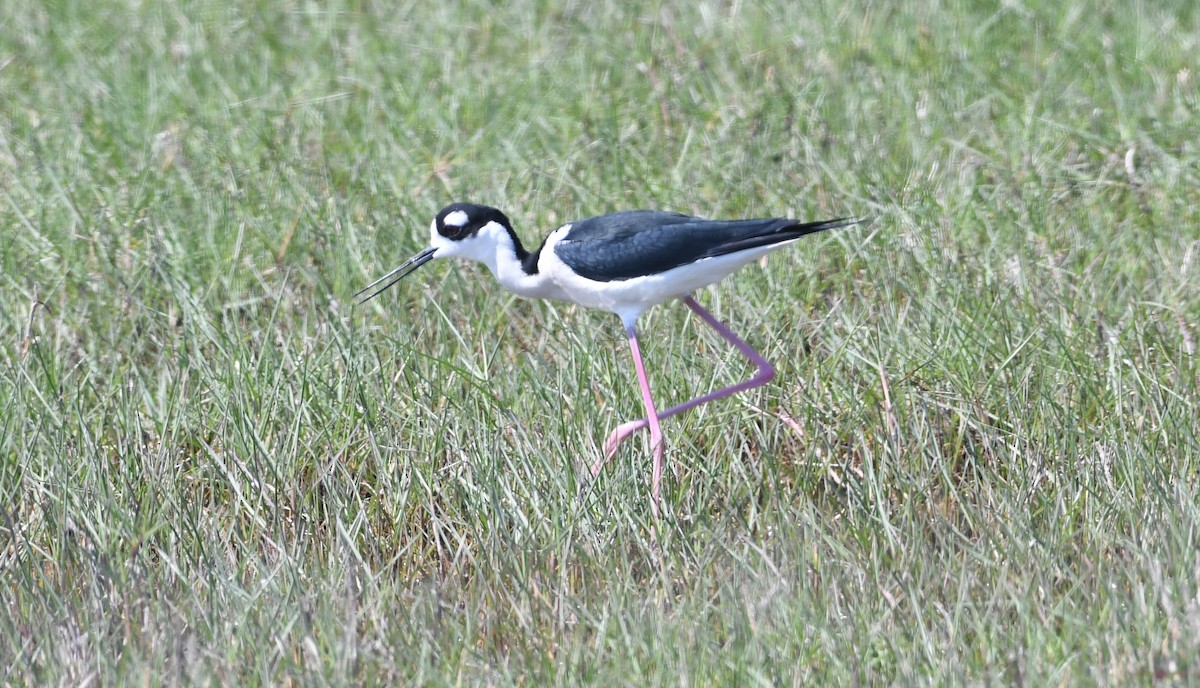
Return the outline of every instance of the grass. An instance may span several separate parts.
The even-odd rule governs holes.
[[[1200,679],[1200,368],[1195,353],[1200,307],[1200,103],[1195,64],[1200,15],[1191,3],[975,3],[904,8],[869,2],[644,4],[459,3],[436,9],[369,2],[60,2],[0,4],[0,660],[12,684],[845,684],[1190,685]],[[366,308],[351,309],[350,294],[424,244],[433,212],[465,198],[505,208],[529,244],[558,222],[625,207],[661,207],[714,216],[874,216],[873,225],[810,239],[698,297],[780,367],[772,385],[665,423],[670,465],[658,552],[649,545],[646,447],[634,439],[595,484],[585,474],[607,432],[642,409],[615,317],[510,297],[477,265],[434,264]],[[655,309],[643,323],[657,398],[674,402],[747,375],[747,365],[677,306]]]

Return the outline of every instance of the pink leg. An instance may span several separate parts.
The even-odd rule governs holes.
[[[694,300],[690,295],[682,300],[702,319],[751,361],[758,369],[755,375],[745,381],[709,393],[690,400],[659,413],[652,423],[656,426],[660,419],[666,418],[691,409],[711,401],[725,397],[763,385],[775,377],[775,368],[757,352]],[[615,453],[620,444],[632,434],[646,427],[652,422],[642,418],[622,424],[610,434],[605,444],[605,454],[592,467],[593,476],[597,475],[604,465]],[[652,436],[655,431],[652,427]]]
[[[664,449],[659,421],[659,416],[656,412],[634,326],[631,322],[626,328],[647,415],[651,435],[650,442],[653,453],[653,464],[651,484],[651,510],[656,519],[659,515],[659,503]]]

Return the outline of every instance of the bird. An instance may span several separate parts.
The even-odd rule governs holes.
[[[563,224],[549,234],[535,251],[525,249],[508,217],[498,208],[458,201],[442,208],[430,224],[430,245],[354,295],[356,304],[364,304],[434,259],[459,258],[482,262],[506,289],[524,298],[560,300],[614,313],[622,320],[647,416],[620,424],[607,438],[603,453],[590,468],[595,478],[627,438],[648,427],[652,467],[650,479],[650,504],[653,517],[659,519],[664,450],[661,421],[706,403],[767,384],[777,374],[772,364],[695,300],[692,292],[720,281],[747,264],[811,234],[860,223],[852,217],[805,223],[786,218],[714,220],[659,210],[620,211]],[[653,399],[638,338],[637,319],[652,306],[679,299],[757,368],[750,378],[659,411]]]

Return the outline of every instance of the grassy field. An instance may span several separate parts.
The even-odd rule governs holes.
[[[437,9],[381,2],[158,2],[59,0],[0,3],[0,665],[11,684],[976,685],[1195,685],[1200,682],[1200,72],[1200,11],[1192,2],[941,2],[907,10],[876,2],[615,4],[469,1]],[[585,472],[609,430],[643,410],[620,324],[613,315],[512,298],[478,265],[435,263],[367,307],[351,308],[351,294],[422,246],[434,211],[455,199],[503,207],[529,244],[562,221],[624,208],[657,207],[711,216],[872,216],[873,224],[811,238],[697,297],[779,366],[771,385],[664,423],[670,463],[657,551],[650,544],[647,446],[635,438],[595,483]],[[650,376],[663,405],[746,377],[749,366],[677,304],[643,319]]]

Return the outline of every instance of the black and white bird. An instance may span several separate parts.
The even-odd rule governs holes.
[[[697,289],[718,282],[742,266],[813,233],[855,224],[854,218],[804,223],[782,218],[717,221],[668,212],[648,210],[623,211],[565,224],[551,233],[533,253],[525,249],[505,214],[495,208],[468,203],[454,203],[442,209],[431,224],[431,245],[355,295],[359,304],[366,302],[433,259],[457,257],[483,262],[506,289],[526,298],[550,298],[617,313],[626,329],[647,416],[618,426],[606,440],[605,453],[591,468],[595,476],[627,437],[648,426],[652,453],[651,508],[657,518],[664,453],[660,420],[714,400],[768,383],[776,375],[772,365],[694,300],[691,295]],[[656,411],[637,340],[636,323],[639,316],[652,306],[678,298],[757,367],[756,375],[742,382],[700,396],[663,411]]]

